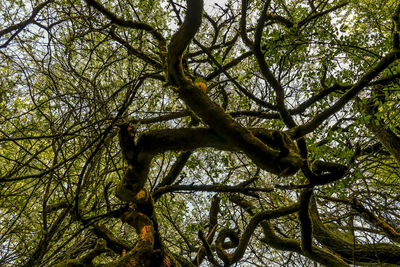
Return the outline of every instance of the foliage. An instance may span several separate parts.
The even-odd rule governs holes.
[[[400,265],[400,198],[399,60],[400,4],[398,0],[265,0],[232,0],[203,7],[202,0],[110,0],[36,0],[26,1],[2,0],[0,7],[0,266],[7,266],[312,266],[367,266],[385,264]]]

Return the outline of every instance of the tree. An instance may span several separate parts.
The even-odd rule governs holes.
[[[20,1],[7,0],[0,2],[0,116],[0,266],[11,266],[308,266],[314,265],[335,266],[394,266],[400,264],[400,197],[399,66],[400,2],[393,0],[307,0],[229,1],[204,8],[202,0],[173,1],[101,0]]]

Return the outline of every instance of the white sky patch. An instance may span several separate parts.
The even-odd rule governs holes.
[[[228,0],[204,0],[204,8],[206,12],[208,12],[213,11],[213,10],[215,7],[215,3],[216,3],[221,6],[224,6],[227,1]]]

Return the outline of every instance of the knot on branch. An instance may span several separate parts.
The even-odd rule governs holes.
[[[135,142],[136,130],[136,125],[132,123],[128,123],[120,125],[119,136],[119,141],[123,157],[127,164],[127,168],[123,177],[116,189],[116,194],[121,200],[128,201],[135,201],[135,197],[138,192],[144,187],[149,169],[151,158],[151,156],[149,156],[145,153],[139,153]]]
[[[130,209],[121,216],[120,219],[135,228],[136,231],[139,236],[139,239],[135,246],[119,260],[117,266],[146,266],[150,267],[155,266],[175,266],[175,258],[167,251],[163,247],[159,236],[158,227],[154,211],[154,202],[150,193],[146,190],[140,190],[134,197],[134,202],[130,204]]]
[[[313,174],[308,176],[312,185],[322,185],[330,183],[339,180],[343,178],[348,169],[348,167],[344,165],[337,163],[327,162],[319,160],[315,160],[311,165],[311,170]]]
[[[136,124],[132,123],[125,123],[118,126],[120,127],[119,131],[119,140],[122,153],[124,158],[128,163],[129,164],[133,163],[135,159],[135,138],[137,130]]]
[[[304,161],[299,154],[299,150],[297,146],[289,135],[283,131],[275,130],[259,131],[262,129],[252,129],[253,134],[265,144],[269,147],[278,151],[278,155],[276,161],[276,167],[277,169],[275,173],[281,176],[287,176],[295,174],[303,165]]]
[[[137,210],[142,213],[151,218],[153,217],[154,213],[154,203],[152,195],[146,190],[142,190],[138,192],[135,198],[135,202]]]
[[[150,193],[146,190],[140,190],[134,197],[132,208],[131,208],[121,216],[121,221],[125,222],[134,227],[140,235],[144,230],[146,233],[149,228],[144,226],[149,226],[153,227],[152,219],[154,216],[154,202],[152,197]]]

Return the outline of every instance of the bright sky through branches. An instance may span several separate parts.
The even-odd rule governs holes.
[[[213,10],[214,6],[215,3],[222,6],[228,1],[224,0],[205,0],[204,2],[205,10],[209,12]]]

